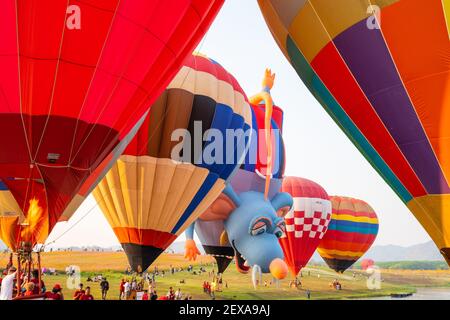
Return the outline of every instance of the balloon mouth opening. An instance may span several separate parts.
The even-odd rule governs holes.
[[[440,253],[441,251],[441,253],[445,259],[448,265],[450,266],[450,248],[441,248]]]

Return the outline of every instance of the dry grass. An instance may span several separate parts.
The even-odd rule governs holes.
[[[66,267],[70,265],[78,265],[83,272],[110,271],[125,271],[128,265],[126,255],[122,252],[47,252],[42,254],[42,266],[47,267],[54,268],[58,270],[65,270]],[[162,254],[152,265],[156,265],[161,269],[168,269],[172,265],[184,267],[190,264],[182,255],[166,254]],[[212,258],[207,256],[203,256],[198,259],[197,263],[203,262],[207,263],[212,261]]]

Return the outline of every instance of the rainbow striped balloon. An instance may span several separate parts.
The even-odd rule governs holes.
[[[263,15],[277,43],[306,86],[371,164],[408,207],[431,237],[450,264],[450,77],[450,0],[296,0],[290,1],[258,0]]]
[[[377,235],[379,227],[378,219],[376,214],[369,204],[361,200],[347,197],[333,196],[330,199],[332,203],[332,217],[326,233],[318,247],[318,251],[329,267],[337,272],[341,273],[350,267],[362,256],[366,253],[373,243]]]

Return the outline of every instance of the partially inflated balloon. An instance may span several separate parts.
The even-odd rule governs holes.
[[[293,275],[296,276],[302,268],[306,266],[327,230],[331,217],[331,204],[328,194],[321,186],[314,182],[307,179],[294,177],[287,177],[283,179],[282,191],[291,194],[294,200],[294,204],[293,209],[285,216],[286,232],[280,240],[281,245],[285,255],[285,259]]]
[[[150,1],[136,0],[69,1],[65,0],[1,0],[0,5],[0,176],[3,193],[10,193],[7,205],[17,207],[5,219],[16,216],[22,225],[18,229],[26,229],[27,238],[5,239],[13,248],[12,242],[25,241],[33,244],[44,240],[61,217],[68,219],[122,151],[136,132],[150,106],[161,93],[179,69],[184,59],[197,45],[222,5],[223,0],[154,0]],[[1,234],[11,235],[11,230],[2,228]],[[15,224],[7,222],[12,229]]]
[[[330,1],[326,0],[294,1],[259,0],[260,6],[271,31],[282,50],[306,85],[326,110],[413,213],[440,249],[450,264],[450,146],[448,142],[450,131],[450,5],[448,1],[434,0],[376,0]]]
[[[361,200],[345,197],[332,196],[330,198],[332,205],[332,215],[328,230],[319,245],[318,252],[330,268],[341,273],[350,267],[362,256],[367,252],[375,240],[378,232],[378,219],[376,214],[369,204]]]
[[[245,151],[245,137],[243,133],[251,128],[251,112],[246,96],[233,76],[215,61],[201,55],[193,55],[186,61],[184,66],[152,107],[141,128],[118,161],[95,189],[93,194],[128,256],[131,267],[136,271],[143,271],[219,196],[232,174],[239,166]],[[241,139],[219,141],[219,135],[215,135],[216,140],[207,138],[214,132],[225,138],[228,130],[235,132],[242,131]],[[213,145],[225,152],[220,154],[212,152],[217,157],[213,163],[209,163],[207,157]],[[230,162],[228,151],[235,152]],[[175,152],[181,144],[180,152]],[[179,163],[179,153],[183,161]],[[207,142],[202,141],[205,136]]]

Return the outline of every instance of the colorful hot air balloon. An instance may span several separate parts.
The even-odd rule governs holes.
[[[374,266],[375,264],[374,260],[370,259],[363,259],[361,262],[361,266],[362,270],[366,270]]]
[[[231,145],[226,138],[217,145],[225,152],[214,163],[208,164],[206,157],[211,146],[219,140],[211,141],[208,134],[218,133],[225,138],[228,130],[239,131],[243,133],[251,128],[251,112],[246,96],[233,76],[216,62],[204,56],[194,55],[189,57],[182,68],[159,99],[153,105],[140,130],[117,162],[93,192],[95,198],[127,254],[131,267],[136,271],[143,271],[218,197],[224,188],[226,182],[241,163],[237,160],[243,158],[245,147],[244,135]],[[174,134],[178,132],[181,140],[182,162],[173,154],[181,144],[177,141],[173,141]],[[234,147],[234,157],[229,161],[230,146]],[[203,142],[203,137],[210,142]]]
[[[450,145],[447,140],[450,135],[450,47],[450,6],[448,1],[434,0],[425,1],[417,0],[386,1],[382,0],[326,1],[321,0],[293,1],[259,0],[260,6],[271,31],[282,50],[306,85],[326,110],[384,179],[413,213],[432,238],[450,265]]]
[[[1,0],[0,5],[0,134],[0,179],[2,183],[2,193],[9,193],[7,205],[15,208],[5,220],[15,215],[29,235],[31,244],[44,240],[61,217],[68,219],[113,161],[119,156],[130,139],[135,134],[149,107],[161,93],[181,66],[184,58],[196,47],[223,3],[223,0],[163,0],[145,1],[127,0],[79,1],[55,0]],[[2,228],[1,234],[11,234],[9,227]]]
[[[266,174],[271,177],[268,190],[268,197],[272,198],[276,193],[280,191],[285,167],[285,151],[282,136],[283,113],[282,109],[275,105],[270,94],[274,79],[274,75],[271,71],[267,69],[264,77],[263,84],[264,92],[249,99],[256,103],[251,104],[251,113],[252,129],[249,141],[248,149],[243,163],[230,180],[230,185],[234,191],[238,194],[249,191],[265,193],[266,189]],[[194,260],[199,252],[193,239],[193,234],[194,228],[190,227],[186,233],[186,258]],[[238,271],[247,272],[250,268],[245,263],[240,254],[235,254]],[[266,129],[270,134],[270,141],[272,145],[272,153],[270,173],[268,171],[269,158],[267,150]],[[230,245],[220,233],[216,233],[213,243],[219,243],[222,249]],[[270,130],[266,126],[267,102],[271,105],[273,109],[268,119],[270,120]],[[209,212],[222,205],[215,202],[208,209]],[[205,225],[205,221],[200,217],[195,224]],[[211,220],[223,226],[223,220]],[[205,245],[199,233],[197,232],[203,245]],[[195,230],[199,231],[196,225]]]
[[[258,104],[251,104],[253,128],[248,154],[247,152],[244,162],[231,181],[232,188],[238,193],[249,191],[265,192],[265,177],[267,172],[268,162],[267,150],[265,116],[266,118],[266,110],[265,101]],[[285,168],[285,149],[282,135],[283,117],[283,110],[274,104],[271,119],[271,136],[273,152],[271,170],[271,178],[269,192],[270,198],[281,189],[282,181]]]
[[[342,273],[356,262],[359,258],[365,254],[374,242],[378,232],[378,218],[371,206],[365,202],[361,200],[345,197],[331,196],[332,212],[331,220],[328,227],[328,230],[319,245],[318,251],[329,267],[337,272]]]
[[[294,177],[287,177],[283,179],[282,191],[291,194],[294,200],[294,204],[293,208],[285,217],[286,228],[285,235],[280,239],[280,243],[283,249],[285,255],[285,259],[293,275],[296,276],[302,268],[306,266],[327,230],[331,217],[331,204],[328,194],[321,186],[314,182],[307,179]]]
[[[220,240],[222,235],[224,231],[224,225],[222,220],[206,221],[198,219],[195,224],[195,231],[204,249],[206,254],[214,257],[217,263],[218,273],[221,274],[226,270],[230,263],[233,259],[234,255],[234,250],[229,243],[223,244]]]

